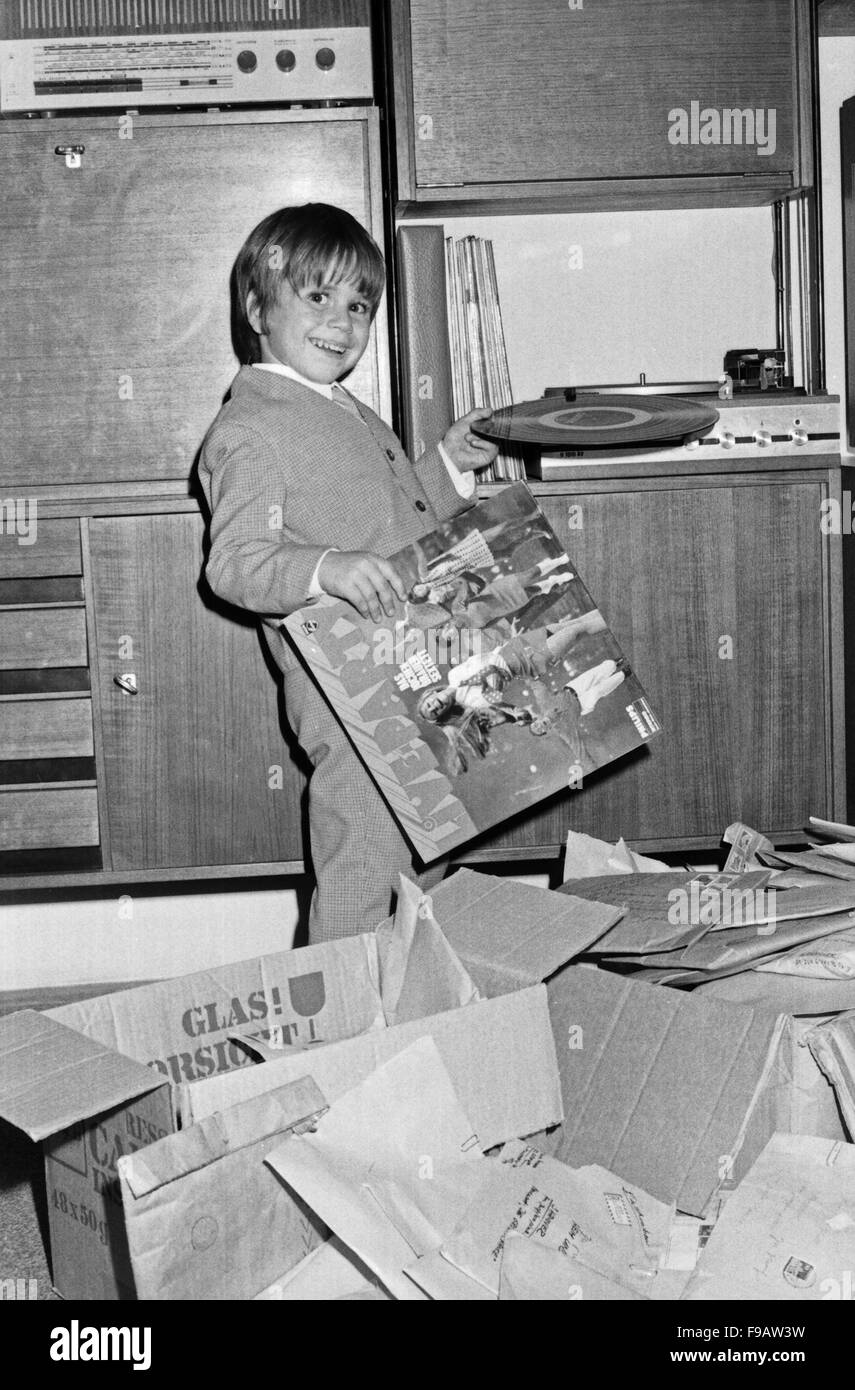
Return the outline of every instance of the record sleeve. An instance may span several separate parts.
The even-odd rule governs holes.
[[[391,557],[409,595],[384,626],[365,619],[348,603],[327,596],[288,616],[283,625],[422,862],[428,863],[551,795],[579,796],[590,773],[651,740],[661,729],[636,675],[525,483],[514,483]]]

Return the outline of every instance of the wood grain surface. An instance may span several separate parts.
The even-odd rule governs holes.
[[[229,274],[242,241],[261,217],[283,205],[319,200],[337,203],[379,232],[379,191],[374,164],[377,112],[366,108],[334,113],[275,113],[280,119],[177,114],[169,118],[135,117],[132,139],[121,139],[118,116],[5,122],[0,143],[0,231],[8,280],[0,331],[0,420],[4,441],[0,486],[187,477],[199,446],[238,367],[231,344]],[[349,383],[370,405],[384,408],[385,347],[377,335]],[[72,142],[85,146],[80,169],[69,170],[55,148]]]
[[[561,187],[590,180],[586,196],[596,198],[597,181],[632,181],[614,194],[624,207],[644,198],[648,180],[731,179],[777,176],[779,189],[805,182],[811,171],[799,164],[806,145],[799,140],[798,121],[810,115],[798,102],[799,76],[794,42],[797,15],[803,33],[805,0],[599,0],[576,10],[551,0],[453,0],[414,0],[391,9],[400,198],[417,201],[458,189],[489,201],[524,185],[526,198]],[[775,111],[775,148],[759,156],[757,143],[671,143],[669,112],[690,109],[692,100],[705,108]],[[653,205],[666,206],[670,190],[659,188]],[[701,186],[693,194],[696,206],[705,199]]]
[[[203,523],[199,514],[176,516],[96,519],[88,523],[97,652],[93,661],[93,694],[100,700],[103,782],[112,869],[277,862],[301,858],[300,811],[301,779],[292,764],[278,717],[277,686],[264,660],[255,623],[217,612],[209,595],[198,591],[203,560]],[[134,672],[139,692],[132,696],[116,686],[114,676]],[[121,656],[130,641],[133,655]]]

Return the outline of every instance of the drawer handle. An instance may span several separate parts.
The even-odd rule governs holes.
[[[138,687],[136,673],[125,673],[113,677],[114,684],[126,693],[134,695],[138,693]]]

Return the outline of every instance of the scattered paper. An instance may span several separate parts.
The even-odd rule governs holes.
[[[775,1134],[740,1185],[730,1194],[684,1295],[687,1300],[827,1300],[852,1298],[852,1272],[855,1267],[855,1225],[841,1223],[840,1216],[855,1211],[855,1146],[810,1137]]]
[[[313,1133],[296,1137],[268,1155],[266,1161],[307,1203],[398,1299],[419,1300],[425,1296],[402,1271],[416,1256],[425,1253],[424,1241],[439,1245],[446,1231],[433,1229],[431,1220],[441,1220],[433,1195],[422,1205],[421,1196],[437,1174],[460,1165],[485,1163],[470,1122],[462,1110],[433,1038],[423,1037],[372,1073],[365,1081],[334,1102]],[[373,1193],[373,1186],[389,1206],[396,1192],[404,1193],[407,1203],[400,1220],[391,1221]],[[458,1208],[452,1206],[448,1229]]]
[[[630,849],[621,837],[614,846],[588,835],[570,830],[567,837],[565,852],[563,881],[585,877],[636,872],[670,872],[670,866],[659,860],[642,855]]]
[[[432,900],[401,874],[396,912],[392,924],[382,924],[376,932],[381,972],[381,991],[388,1026],[423,1018],[478,1001],[481,995],[434,919]]]
[[[589,956],[606,956],[638,966],[700,971],[747,968],[752,962],[766,960],[793,946],[851,928],[855,905],[855,885],[827,882],[811,888],[790,888],[779,892],[770,883],[768,869],[737,874],[717,873],[652,875],[638,874],[593,878],[575,887],[574,892],[591,894],[606,903],[622,902],[626,915],[588,947]]]
[[[667,1241],[671,1209],[597,1165],[575,1170],[520,1141],[503,1146],[498,1163],[490,1163],[475,1201],[440,1248],[447,1262],[498,1298],[504,1239],[514,1231],[578,1261],[588,1270],[615,1280],[631,1291],[647,1293],[655,1280]]]
[[[496,1301],[496,1295],[479,1282],[470,1278],[442,1257],[438,1249],[420,1258],[407,1268],[407,1274],[414,1283],[434,1301]]]
[[[851,841],[846,841],[817,846],[817,852],[824,856],[841,860],[850,864],[855,864],[855,844]]]
[[[700,1219],[686,1214],[675,1214],[668,1235],[668,1243],[661,1262],[661,1269],[690,1272],[695,1269],[699,1255],[701,1236],[705,1228]]]
[[[777,852],[775,856],[763,856],[772,862],[790,866],[786,871],[786,882],[792,882],[791,875],[798,874],[800,883],[804,886],[811,886],[824,878],[851,881],[855,878],[855,866],[822,854],[817,848],[791,853],[782,851]]]
[[[812,816],[809,819],[809,823],[818,834],[822,834],[839,837],[850,840],[855,840],[855,826],[844,823],[833,822]]]
[[[391,1295],[385,1291],[367,1268],[335,1237],[331,1237],[308,1255],[293,1269],[256,1295],[256,1301],[327,1301],[355,1297],[368,1297],[391,1301]]]
[[[722,840],[732,846],[724,867],[726,872],[743,872],[749,869],[763,867],[758,854],[775,856],[776,852],[772,843],[763,835],[741,822],[734,822],[723,832]]]
[[[570,1301],[580,1303],[579,1318],[583,1317],[585,1304],[591,1301],[647,1301],[647,1295],[627,1288],[609,1277],[579,1265],[577,1261],[553,1248],[535,1242],[511,1230],[505,1238],[500,1274],[499,1301]]]
[[[855,979],[855,926],[796,947],[755,968],[764,972],[794,975],[818,979]]]
[[[812,1055],[832,1086],[850,1136],[855,1140],[855,1012],[848,1012],[819,1024],[806,1034],[806,1041]]]

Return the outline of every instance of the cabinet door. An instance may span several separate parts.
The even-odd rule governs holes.
[[[583,789],[556,800],[547,810],[518,822],[492,845],[558,846],[570,827],[613,841],[620,835],[635,841],[717,840],[730,821],[742,819],[767,833],[798,832],[817,807],[828,808],[827,765],[830,703],[823,561],[819,528],[819,483],[673,489],[541,498],[542,506],[636,671],[664,730],[652,744],[590,778]]]
[[[769,175],[794,169],[794,15],[791,0],[598,0],[578,6],[555,0],[410,0],[413,144],[417,188],[570,180],[719,175]],[[678,110],[686,111],[685,143],[681,138]],[[712,116],[701,120],[704,110],[720,113],[718,129]],[[723,117],[725,111],[744,113],[744,118]]]
[[[300,780],[279,725],[277,686],[264,658],[257,628],[232,611],[227,618],[201,582],[203,523],[198,514],[184,514],[93,520],[89,525],[89,590],[93,597],[96,657],[92,681],[100,707],[102,807],[106,868],[123,869],[270,863],[300,859]],[[135,677],[136,694],[118,687],[114,677]]]
[[[317,199],[340,204],[370,228],[378,193],[372,181],[376,114],[324,113],[318,119],[208,116],[69,118],[0,124],[0,240],[8,273],[0,326],[0,486],[184,478],[238,366],[231,343],[229,277],[236,254],[253,225],[278,207]],[[355,392],[376,408],[385,408],[386,354],[381,315],[370,348],[350,379]],[[79,168],[68,168],[59,147],[82,146]]]

